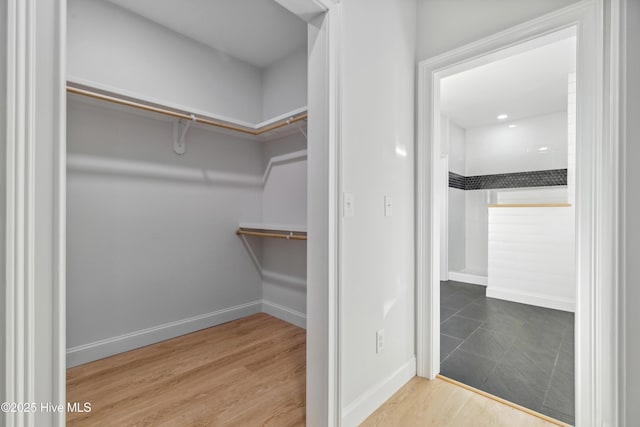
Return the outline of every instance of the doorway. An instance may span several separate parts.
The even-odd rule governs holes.
[[[6,238],[12,246],[26,248],[10,264],[17,280],[8,282],[7,295],[16,295],[12,318],[21,320],[9,326],[5,342],[7,351],[15,355],[6,365],[6,400],[19,401],[34,400],[65,404],[65,273],[66,119],[65,115],[66,57],[66,2],[52,2],[36,9],[34,1],[9,2],[9,45],[17,60],[9,60],[8,70],[20,65],[22,72],[8,75],[9,87],[18,88],[9,100],[8,111],[15,112],[9,125],[16,138],[8,138],[8,147],[16,154],[8,163],[20,178],[7,181],[8,193],[27,196],[7,199],[7,209],[16,213],[7,229],[18,230]],[[338,76],[337,67],[324,65],[335,60],[337,52],[333,47],[340,18],[333,1],[296,2],[290,6],[309,22],[310,60],[314,64],[309,92],[309,109],[314,111],[314,118],[310,122],[309,152],[310,188],[324,188],[310,202],[331,207],[312,216],[309,221],[309,232],[320,237],[308,245],[310,254],[334,252],[335,229],[328,225],[327,217],[332,217],[335,195],[332,188],[327,191],[325,183],[337,176],[335,151],[336,137],[331,131],[338,117],[326,95],[334,92],[333,79]],[[334,384],[334,365],[326,357],[310,360],[308,367],[314,379],[307,393],[308,418],[323,424],[333,416],[330,411],[335,403],[323,393]],[[326,325],[333,312],[327,307],[334,302],[315,299],[313,320],[309,325],[309,347],[324,349],[336,340],[335,334]],[[335,286],[333,270],[325,259],[318,256],[308,274],[310,294],[324,294],[328,285]],[[41,424],[64,424],[65,412],[53,411],[36,415],[35,420]],[[33,413],[10,414],[16,423],[33,421]],[[23,298],[24,293],[10,293],[16,290],[28,290],[30,298]],[[25,156],[23,147],[33,154],[37,144],[37,156]]]
[[[573,425],[574,414],[575,211],[575,27],[543,37],[548,41],[537,40],[535,46],[501,59],[440,79],[440,142],[443,171],[441,238],[440,339],[441,371],[443,375],[556,419]]]
[[[227,46],[223,57],[213,40],[207,42],[211,20],[198,28],[198,9],[179,22],[174,19],[183,5],[168,4],[163,13],[149,6],[131,10],[111,2],[69,2],[69,66],[67,78],[75,94],[92,92],[91,100],[109,101],[116,98],[129,109],[114,109],[71,96],[68,102],[68,199],[67,363],[70,367],[219,324],[261,311],[297,326],[305,326],[306,248],[301,238],[306,237],[307,161],[306,137],[317,140],[316,131],[294,126],[302,109],[306,110],[308,24],[273,1],[259,1],[254,7],[265,7],[265,15],[280,19],[287,41],[296,41],[280,60],[270,54],[262,64],[255,55],[238,62],[242,53]],[[176,47],[181,73],[202,88],[194,91],[177,82],[138,89],[130,77],[155,74],[157,82],[172,76],[144,69],[145,62],[150,65]],[[128,63],[118,82],[116,71],[100,75],[85,65],[101,63],[91,58],[92,51],[106,58],[116,50],[112,64]],[[240,20],[230,3],[226,9],[219,4],[199,13],[216,16],[223,22],[246,22],[246,15]],[[298,396],[304,396],[304,346],[298,342],[298,361],[290,365],[298,374],[295,383]],[[100,31],[119,26],[119,37],[128,32],[129,49],[101,43],[111,38]],[[189,221],[175,221],[178,205],[191,211]],[[124,60],[140,51],[148,52],[143,64]],[[274,99],[275,93],[284,91],[279,82],[292,92],[290,100]],[[91,395],[67,388],[68,397],[89,399]],[[201,78],[202,66],[216,71],[214,80]],[[223,122],[226,133],[206,129],[200,125],[218,126],[214,122]],[[69,377],[86,388],[96,388],[89,380],[76,381],[76,369]],[[243,39],[227,30],[221,37],[240,43]],[[98,171],[86,162],[100,158],[102,170]],[[98,241],[105,252],[92,255]],[[240,110],[232,111],[241,100],[249,100]],[[259,22],[273,29],[276,25],[263,18]],[[165,250],[181,246],[180,255]],[[96,397],[93,417],[101,410]],[[180,121],[168,122],[181,110]],[[172,95],[162,91],[167,88],[179,89]],[[261,91],[251,90],[257,78]],[[265,325],[264,317],[255,317],[256,323]],[[117,167],[126,163],[131,167],[128,171]],[[116,369],[121,376],[132,378],[121,369]],[[260,340],[250,339],[244,342],[254,345]],[[89,236],[89,241],[78,240],[77,236]],[[266,42],[272,46],[283,46],[280,42]],[[236,89],[231,94],[220,86]],[[147,240],[147,247],[140,247],[141,240]],[[138,113],[152,109],[149,116]],[[249,48],[259,44],[248,40]],[[214,97],[204,89],[219,93]],[[158,227],[169,216],[174,218]]]
[[[447,361],[441,357],[440,335],[441,331],[441,291],[442,268],[453,260],[441,260],[443,220],[442,206],[445,186],[440,138],[443,132],[441,87],[442,79],[550,43],[553,37],[573,27],[578,41],[576,54],[577,88],[576,139],[575,214],[575,296],[575,422],[579,425],[588,425],[596,422],[600,412],[608,403],[596,397],[602,393],[589,382],[596,379],[612,393],[616,390],[604,373],[614,369],[615,361],[606,358],[596,362],[596,342],[609,342],[609,332],[603,332],[613,325],[614,314],[611,308],[594,295],[610,295],[610,283],[615,280],[609,253],[615,246],[615,238],[610,230],[611,220],[616,214],[615,207],[611,205],[594,210],[595,203],[606,195],[616,173],[614,167],[606,161],[613,142],[603,137],[599,130],[603,125],[601,102],[602,96],[602,59],[596,53],[602,42],[602,30],[598,25],[599,7],[592,3],[583,3],[542,17],[434,58],[421,62],[419,71],[417,197],[417,368],[419,376],[434,378],[443,372]],[[467,268],[459,277],[467,281],[482,278],[482,273]],[[475,294],[463,285],[459,289],[471,299],[486,296]],[[485,204],[497,204],[497,194],[492,194],[487,201],[485,193]],[[451,279],[452,264],[443,278]],[[467,176],[461,176],[458,185],[465,185]],[[593,245],[597,236],[603,247]],[[594,322],[596,311],[604,314]],[[500,111],[494,117],[507,113]],[[535,363],[541,357],[533,357]]]

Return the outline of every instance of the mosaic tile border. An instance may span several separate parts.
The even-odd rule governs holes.
[[[453,172],[449,172],[449,187],[458,189],[465,190],[466,186],[465,181],[466,183],[466,177],[460,175]]]
[[[449,187],[464,190],[493,189],[557,186],[567,186],[567,169],[554,169],[552,170],[532,171],[500,174],[472,176],[466,177],[449,171]]]

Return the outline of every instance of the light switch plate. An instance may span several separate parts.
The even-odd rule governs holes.
[[[384,196],[384,217],[388,217],[392,216],[392,197],[388,196]]]

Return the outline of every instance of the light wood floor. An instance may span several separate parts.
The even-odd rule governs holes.
[[[304,330],[265,314],[259,314],[249,317],[70,369],[67,373],[67,402],[92,402],[91,413],[69,413],[66,420],[68,426],[272,426],[276,427],[301,426],[305,424],[305,353],[306,335]],[[416,426],[455,427],[544,427],[552,424],[468,390],[439,379],[431,381],[415,377],[364,422],[363,426],[405,427]]]
[[[69,413],[67,419],[68,426],[278,426],[304,426],[305,415],[306,335],[304,330],[265,314],[258,314],[246,318],[73,368],[67,370],[67,402],[92,402],[91,413]]]
[[[461,387],[437,378],[432,380],[415,377],[395,394],[363,423],[361,427],[388,426],[410,427],[414,426],[459,427],[556,427],[556,425]]]

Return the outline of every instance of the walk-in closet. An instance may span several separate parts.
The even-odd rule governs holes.
[[[247,425],[244,421],[289,425],[305,422],[307,226],[307,23],[273,0],[217,1],[139,0],[69,0],[67,55],[67,401],[91,402],[91,412],[68,413],[68,425]]]

